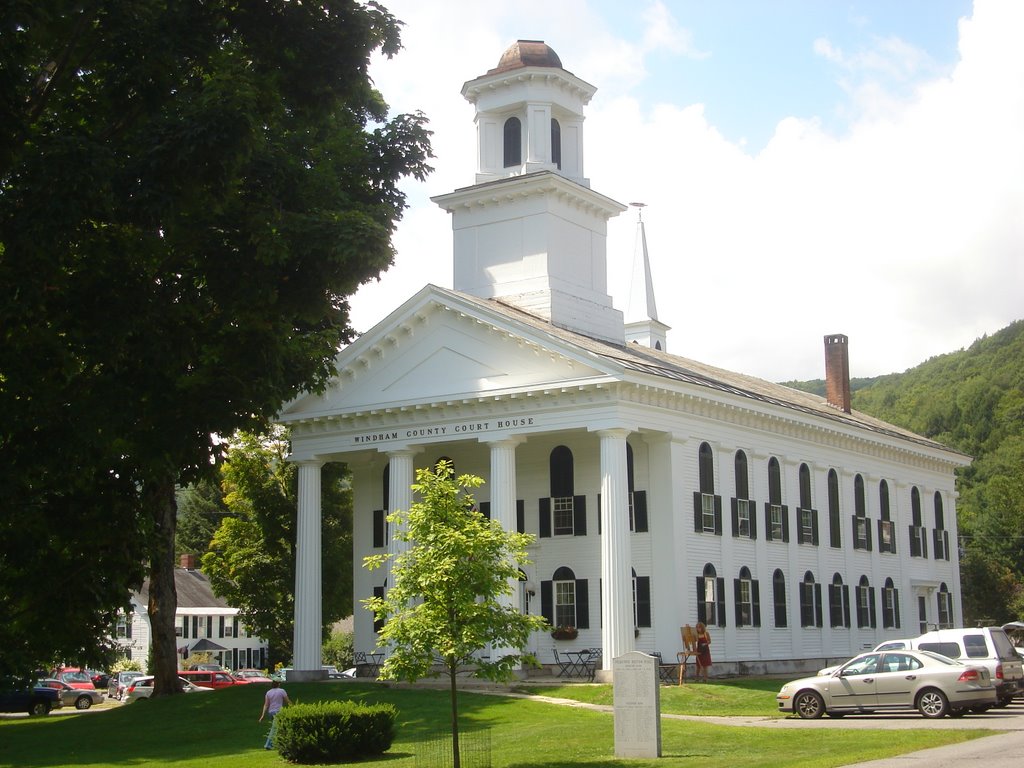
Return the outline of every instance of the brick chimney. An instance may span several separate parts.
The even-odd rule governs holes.
[[[851,413],[851,403],[848,340],[847,336],[840,334],[831,334],[824,337],[825,355],[826,400],[829,405],[838,408],[847,413]]]
[[[195,570],[196,568],[196,554],[182,554],[180,560],[180,565],[182,569]]]

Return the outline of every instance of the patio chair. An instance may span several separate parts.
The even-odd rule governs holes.
[[[571,676],[574,663],[569,659],[560,657],[559,653],[556,648],[551,651],[554,653],[555,662],[559,669],[557,677]]]

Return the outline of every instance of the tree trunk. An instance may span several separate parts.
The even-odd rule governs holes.
[[[177,682],[177,650],[175,634],[175,615],[177,603],[174,575],[174,548],[176,525],[176,513],[175,486],[173,478],[169,475],[147,486],[145,493],[145,502],[153,517],[154,527],[150,544],[150,574],[148,609],[152,634],[152,667],[149,671],[154,675],[154,697],[180,693],[181,689]]]
[[[448,665],[450,680],[451,724],[453,764],[453,768],[460,768],[461,764],[460,755],[458,717],[457,688],[456,682],[457,668],[457,664],[454,658],[449,656]]]

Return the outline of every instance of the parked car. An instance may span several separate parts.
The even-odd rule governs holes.
[[[903,649],[883,652],[869,652],[855,657],[831,674],[806,678],[786,683],[776,697],[779,711],[796,714],[805,719],[818,718],[827,713],[834,718],[847,714],[867,714],[879,711],[917,710],[925,718],[939,718],[945,715],[960,716],[970,711],[982,712],[996,705],[996,688],[987,668],[981,665],[965,664],[933,652]]]
[[[73,706],[79,710],[86,710],[95,704],[102,704],[105,695],[100,691],[74,688],[59,680],[46,678],[38,680],[36,685],[51,688],[58,691],[64,706]]]
[[[12,683],[0,685],[0,712],[25,712],[30,715],[46,715],[52,710],[63,706],[59,692],[51,688],[41,686],[27,687],[18,686]]]
[[[67,684],[73,688],[85,690],[95,690],[95,686],[87,673],[79,668],[63,667],[55,670],[51,676],[52,679],[56,679]]]
[[[997,707],[1006,707],[1016,695],[1024,694],[1024,663],[1002,627],[982,627],[978,628],[953,628],[930,631],[915,638],[888,642],[902,644],[898,647],[930,651],[977,666],[983,666],[989,671],[997,690]]]
[[[107,696],[119,700],[123,698],[125,691],[132,680],[145,675],[140,671],[128,670],[126,671],[121,671],[111,675],[108,685]]]
[[[328,679],[340,679],[344,678],[344,674],[338,670],[336,666],[332,665],[323,665],[322,667],[328,674]]]
[[[151,697],[153,692],[153,676],[147,675],[134,679],[129,685],[124,697],[124,703],[126,704]],[[214,690],[211,688],[199,686],[183,678],[179,677],[182,691],[186,693],[203,692],[208,692]]]
[[[197,685],[214,689],[226,688],[236,685],[247,684],[251,682],[250,680],[234,677],[230,673],[223,671],[202,671],[189,670],[185,671],[179,671],[179,676]]]
[[[914,641],[908,639],[903,639],[899,640],[894,640],[884,641],[875,646],[872,651],[876,652],[890,650],[897,650],[914,647],[910,644]],[[825,675],[830,675],[847,662],[842,662],[818,670],[816,674],[820,676]]]
[[[273,680],[261,670],[253,669],[242,669],[234,671],[233,676],[239,679],[245,680],[251,683],[269,683]]]

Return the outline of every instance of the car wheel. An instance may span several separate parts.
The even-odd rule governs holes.
[[[824,713],[825,709],[823,699],[817,692],[809,691],[802,691],[795,697],[793,706],[796,713],[803,719],[816,719],[821,717]]]
[[[78,698],[75,703],[75,708],[79,710],[85,710],[89,709],[92,705],[92,701],[89,696],[83,695]]]
[[[921,715],[927,718],[940,718],[946,715],[949,710],[948,701],[945,695],[940,691],[933,688],[929,688],[920,693],[917,700],[917,707]]]
[[[29,711],[29,715],[46,715],[50,712],[51,706],[48,701],[38,701],[33,703]]]

